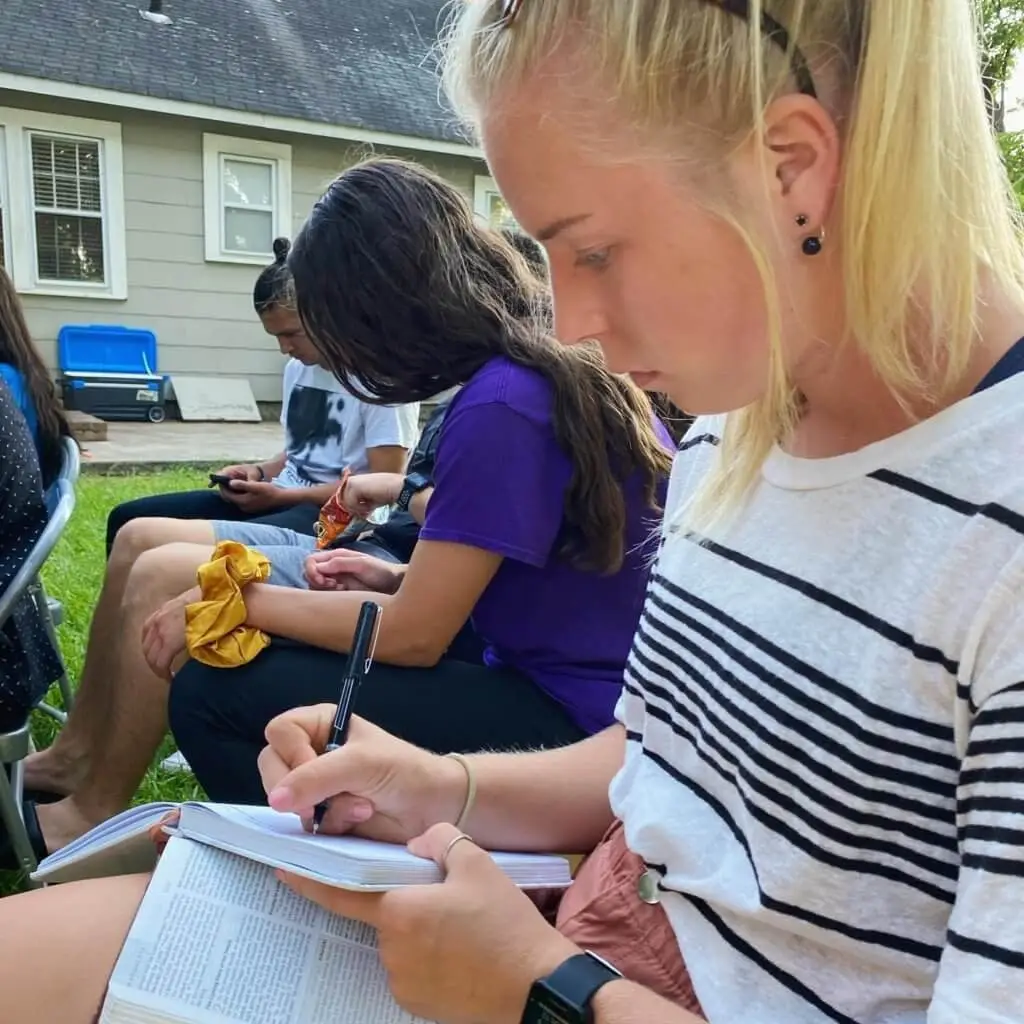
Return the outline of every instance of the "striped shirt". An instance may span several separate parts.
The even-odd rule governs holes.
[[[662,543],[617,713],[627,731],[627,757],[610,793],[631,845],[653,872],[707,1017],[712,1024],[1006,1024],[1024,1022],[1024,375],[1015,376],[894,437],[837,459],[806,460],[772,452],[751,501],[720,537],[696,539],[680,525],[680,508],[715,454],[717,422],[698,420],[680,449],[673,472]]]

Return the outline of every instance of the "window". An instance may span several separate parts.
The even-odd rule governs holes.
[[[275,237],[291,235],[291,148],[287,145],[204,134],[204,196],[206,259],[212,261],[265,264],[272,258],[272,243]]]
[[[105,255],[101,167],[101,144],[97,141],[30,133],[30,145],[37,276],[40,281],[104,283],[105,278]]]
[[[493,178],[486,176],[476,176],[474,184],[474,208],[477,215],[481,217],[491,226],[496,229],[517,229],[518,227],[497,187],[496,183]]]
[[[127,281],[121,129],[119,124],[0,108],[0,257],[20,292],[119,299],[127,297]]]

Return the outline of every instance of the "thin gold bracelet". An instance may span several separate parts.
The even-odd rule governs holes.
[[[462,754],[453,752],[444,755],[460,763],[466,774],[468,786],[466,798],[460,814],[454,824],[457,829],[462,830],[472,811],[475,803],[477,791],[477,781],[475,771],[467,757]]]

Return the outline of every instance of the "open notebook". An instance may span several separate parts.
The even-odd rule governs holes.
[[[272,867],[281,868],[340,888],[370,891],[383,891],[405,885],[427,884],[440,881],[442,873],[434,862],[411,855],[404,846],[381,843],[350,836],[311,835],[304,830],[298,817],[263,807],[188,802],[180,805],[180,820],[173,833]],[[109,820],[41,862],[32,879],[48,883],[151,870],[156,862],[155,848],[149,836],[150,830],[179,805],[153,804],[133,808]],[[524,889],[565,887],[570,881],[569,861],[559,856],[494,852],[494,861],[514,883]]]

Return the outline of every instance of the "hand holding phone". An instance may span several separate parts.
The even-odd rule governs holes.
[[[209,474],[209,487],[213,487],[217,486],[224,487],[229,487],[232,481],[237,478],[221,474]]]

